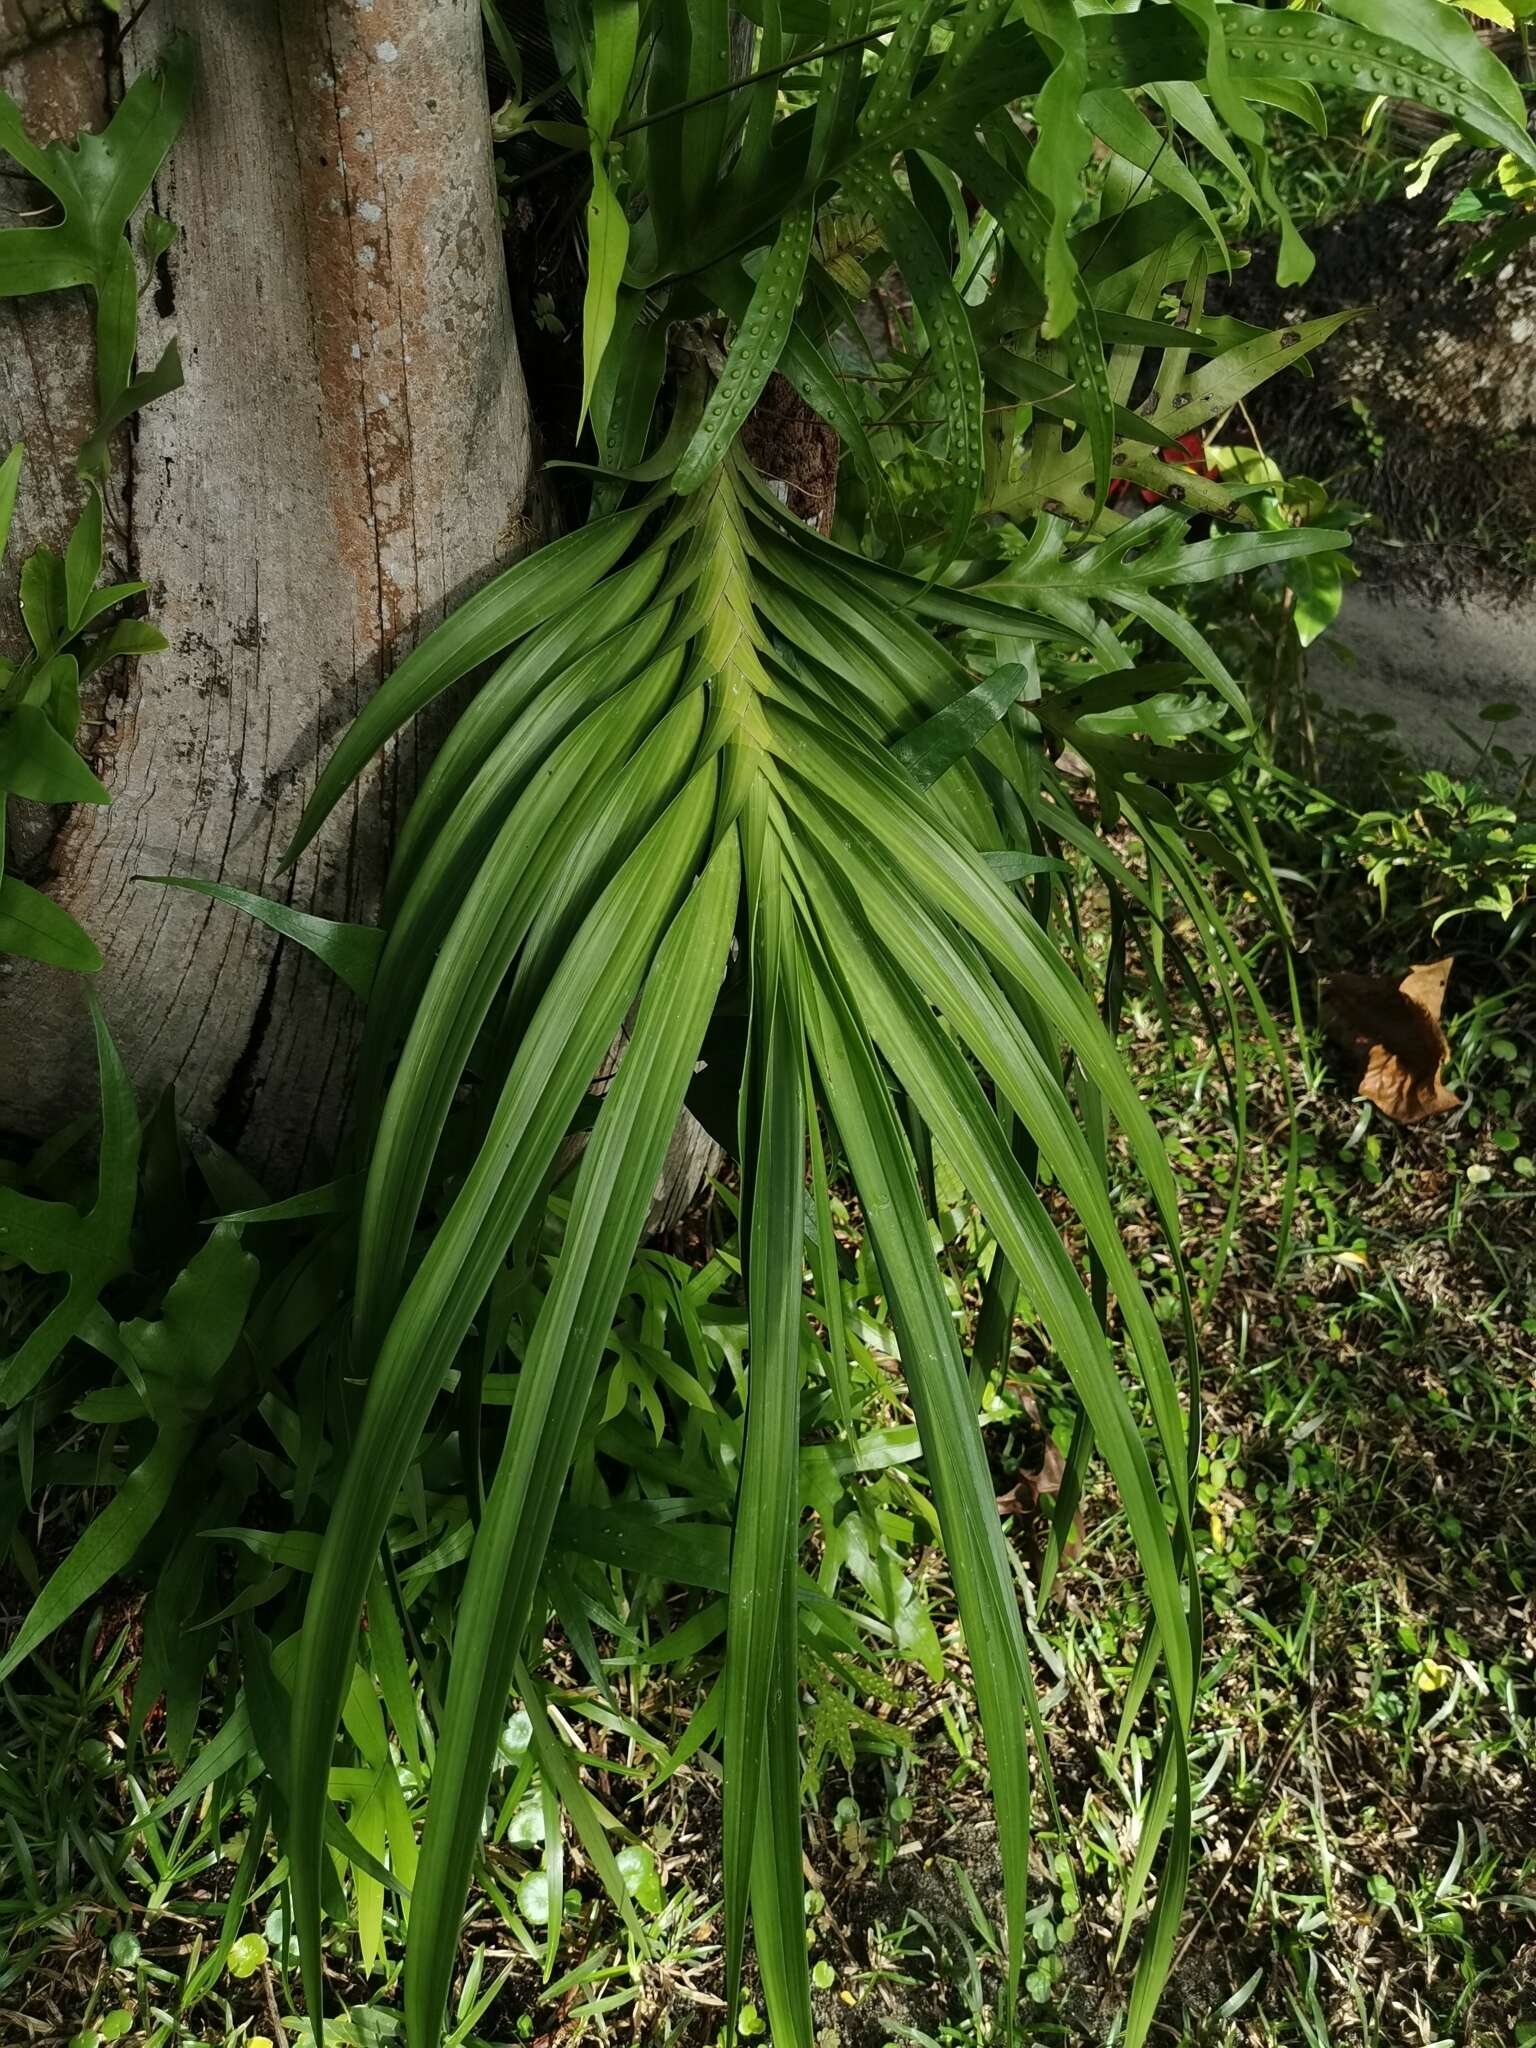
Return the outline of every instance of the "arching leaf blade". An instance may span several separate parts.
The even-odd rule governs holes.
[[[596,521],[511,566],[450,614],[388,678],[353,721],[327,763],[280,864],[280,872],[295,864],[348,786],[380,748],[445,689],[525,633],[577,601],[619,559],[646,519],[646,508],[640,507]]]
[[[381,928],[326,919],[230,885],[191,877],[145,875],[135,879],[156,885],[187,890],[241,911],[304,948],[324,964],[363,1001],[367,1001],[386,934]]]
[[[731,2015],[738,2011],[749,1893],[761,1958],[774,1958],[773,1979],[764,1981],[776,2034],[810,2048],[809,1988],[804,1959],[802,1885],[797,1854],[787,1872],[755,1846],[762,1831],[783,1847],[786,1827],[798,1835],[798,1791],[788,1814],[774,1808],[774,1793],[784,1794],[784,1772],[771,1768],[771,1754],[796,1755],[795,1529],[799,1507],[798,1427],[803,1289],[805,1114],[800,1092],[804,1053],[798,1017],[797,947],[784,896],[778,840],[759,784],[744,815],[749,900],[752,906],[753,1005],[744,1103],[749,1364],[745,1435],[733,1527],[723,1711],[725,1777],[724,1846],[727,1990]]]
[[[788,341],[804,281],[814,225],[813,208],[803,205],[787,215],[767,256],[718,381],[707,402],[697,430],[680,459],[672,484],[680,496],[695,492],[725,456],[768,381]]]
[[[725,963],[740,880],[735,841],[729,837],[717,850],[662,942],[646,981],[632,1035],[582,1161],[556,1280],[540,1311],[519,1378],[507,1440],[472,1554],[458,1615],[453,1664],[408,1942],[406,1982],[408,2038],[412,2048],[436,2048],[456,1955],[460,1915],[480,1830],[487,1782],[504,1719],[507,1688],[530,1616],[535,1586],[591,1386]]]
[[[1008,1560],[975,1414],[949,1307],[933,1260],[914,1167],[895,1109],[867,1039],[824,959],[809,965],[803,995],[818,1072],[868,1219],[877,1264],[887,1293],[927,1460],[964,1627],[987,1744],[1008,1913],[1008,1982],[1011,2007],[1021,1971],[1031,1826],[1030,1780],[1024,1717],[1018,1712],[1025,1653]]]
[[[324,2010],[320,1952],[320,1878],[327,1772],[369,1573],[406,1468],[445,1374],[601,1059],[622,1020],[693,862],[707,822],[710,796],[701,783],[673,805],[607,890],[588,919],[532,1022],[492,1117],[482,1149],[405,1296],[370,1372],[368,1394],[310,1585],[292,1708],[293,1784],[289,1850],[295,1917],[311,2011]]]
[[[946,457],[953,477],[946,501],[946,530],[939,545],[935,576],[963,549],[980,502],[984,479],[982,421],[983,381],[975,337],[966,306],[956,290],[947,263],[920,211],[892,180],[862,173],[848,184],[849,193],[874,216],[890,253],[902,272],[928,336],[931,368],[946,426]]]

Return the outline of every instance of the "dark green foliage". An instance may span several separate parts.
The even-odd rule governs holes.
[[[1173,1955],[1194,1840],[1190,1752],[1205,1641],[1195,1533],[1202,1414],[1177,1179],[1112,1024],[1132,944],[1160,1007],[1183,985],[1233,1052],[1224,1078],[1240,1162],[1247,1144],[1240,998],[1278,1035],[1209,880],[1225,867],[1275,903],[1242,803],[1219,799],[1253,735],[1241,683],[1190,614],[1188,592],[1239,574],[1336,560],[1346,529],[1270,521],[1259,484],[1201,477],[1163,445],[1216,422],[1335,333],[1349,313],[1270,333],[1206,316],[1206,282],[1228,253],[1188,143],[1238,171],[1256,213],[1280,211],[1256,104],[1310,107],[1315,81],[1418,96],[1529,159],[1519,91],[1439,0],[1339,0],[1326,14],[1192,1],[1082,17],[1068,0],[903,9],[881,48],[860,4],[769,14],[753,82],[732,86],[727,8],[603,0],[551,9],[549,33],[584,118],[592,180],[583,370],[599,469],[591,521],[472,597],[389,677],[332,757],[287,858],[291,864],[377,750],[448,687],[481,674],[399,837],[380,938],[281,917],[369,1000],[351,1153],[334,1188],[296,1209],[228,1188],[226,1221],[120,1349],[140,1449],[104,1516],[113,1555],[159,1528],[159,1465],[199,1448],[183,1522],[236,1546],[242,1694],[188,1779],[263,1767],[287,1868],[312,2033],[323,2032],[325,1922],[345,1909],[338,1862],[369,1954],[398,1893],[411,2048],[436,2048],[453,1986],[465,1895],[506,1820],[493,1803],[510,1690],[523,1698],[545,1806],[544,1922],[555,1958],[563,1891],[557,1801],[624,1912],[627,1888],[590,1793],[548,1725],[535,1660],[550,1614],[600,1686],[609,1563],[708,1592],[688,1647],[725,1635],[724,1671],[693,1727],[721,1744],[728,2028],[739,2019],[749,1931],[778,2048],[812,2048],[801,1860],[801,1687],[869,1660],[869,1615],[920,1665],[938,1654],[879,1515],[890,1470],[920,1453],[925,1504],[944,1545],[986,1750],[1004,1888],[1003,2033],[1025,1977],[1035,1780],[1045,1781],[1033,1637],[977,1415],[1023,1301],[1072,1391],[1072,1441],[1040,1590],[1048,1590],[1097,1450],[1119,1496],[1143,1596],[1116,1756],[1150,1725],[1123,1932],[1138,1943],[1124,2039],[1146,2042]],[[639,1249],[651,1189],[699,1061],[725,1064],[742,1214],[729,1256],[694,1276]],[[736,445],[739,427],[775,366],[841,432],[857,469],[830,542],[794,518]],[[830,1181],[862,1217],[917,1436],[858,1438]],[[975,1372],[936,1240],[939,1177],[958,1180],[995,1245]],[[150,1366],[206,1286],[223,1307],[190,1358],[185,1407],[152,1406]],[[70,1318],[123,1275],[123,1248],[71,1208]],[[1110,1176],[1122,1142],[1164,1280],[1155,1308],[1122,1236]],[[1105,885],[1116,952],[1100,991],[1084,946],[1074,859]],[[902,301],[884,352],[863,343],[859,303],[895,263]],[[807,1505],[831,1525],[832,1596],[803,1582],[799,1528]],[[1236,1171],[1201,1281],[1218,1287],[1242,1192]],[[419,1853],[395,1762],[431,1782]],[[62,1570],[87,1598],[105,1539],[88,1533]],[[820,1705],[810,1777],[853,1715]],[[208,1603],[190,1568],[162,1576],[157,1599]],[[1095,784],[1096,826],[1075,803],[1066,749]],[[246,1522],[257,1415],[266,1519]],[[24,1649],[64,1617],[48,1586]],[[271,1234],[259,1277],[233,1232]],[[622,1033],[618,1073],[594,1101],[592,1079]],[[1281,209],[1286,275],[1308,262]],[[1144,518],[1115,478],[1166,501]]]
[[[20,583],[22,621],[32,646],[20,659],[0,657],[0,858],[4,852],[5,800],[12,794],[42,803],[106,803],[108,793],[75,750],[82,682],[115,657],[161,652],[167,644],[156,628],[133,616],[105,624],[106,613],[144,593],[141,581],[96,587],[102,564],[102,499],[93,488],[62,559],[46,545],[35,550],[22,569]],[[79,972],[95,972],[102,964],[95,944],[67,912],[14,875],[0,878],[0,951]],[[0,470],[0,553],[8,537],[24,452],[17,444]]]
[[[662,1135],[698,1052],[735,921],[747,1028],[741,1123],[750,1367],[725,1681],[727,1963],[735,1997],[750,1904],[771,2025],[785,2042],[810,2042],[798,1908],[792,1574],[796,1371],[804,1257],[799,1188],[823,1117],[869,1215],[970,1642],[1010,1895],[1009,1987],[1018,1984],[1030,1814],[1027,1655],[921,1200],[930,1145],[960,1172],[1049,1328],[1123,1495],[1154,1612],[1134,1692],[1162,1671],[1169,1711],[1130,1891],[1131,1911],[1168,1843],[1131,2004],[1130,2039],[1144,2040],[1171,1952],[1190,1840],[1186,1740],[1201,1633],[1189,1582],[1186,1422],[1162,1339],[1130,1276],[1055,1049],[1072,1045],[1090,1128],[1106,1112],[1128,1130],[1174,1243],[1176,1194],[1138,1101],[1052,940],[1050,847],[1062,837],[1050,754],[1069,737],[1194,914],[1228,983],[1242,974],[1176,838],[1166,788],[1228,775],[1247,722],[1238,683],[1163,591],[1339,546],[1346,536],[1319,527],[1186,541],[1189,512],[1254,526],[1245,498],[1149,455],[1120,425],[1137,414],[1158,442],[1215,421],[1340,324],[1270,334],[1201,328],[1214,221],[1193,180],[1171,180],[1181,214],[1127,182],[1100,197],[1094,252],[1120,232],[1118,262],[1087,277],[1081,221],[1095,91],[1117,136],[1132,126],[1114,89],[1183,77],[1178,107],[1200,132],[1222,119],[1252,150],[1258,195],[1276,204],[1248,84],[1338,75],[1441,101],[1514,148],[1522,111],[1506,73],[1430,0],[1379,22],[1361,0],[1330,17],[1197,5],[1110,18],[1043,4],[1009,27],[974,0],[931,60],[932,10],[916,9],[868,79],[847,51],[827,56],[807,104],[776,119],[774,79],[726,91],[724,14],[559,15],[588,92],[595,182],[585,375],[602,461],[614,472],[672,477],[682,505],[652,498],[560,545],[571,570],[476,602],[496,640],[454,621],[420,651],[343,748],[300,832],[304,844],[372,744],[495,645],[503,660],[450,749],[454,811],[429,788],[403,842],[369,1019],[354,1364],[370,1381],[360,1432],[323,1540],[298,1657],[290,1850],[308,1985],[318,2001],[323,1794],[371,1558],[453,1358],[541,1230],[540,1197],[599,1051],[639,1000],[636,1035],[578,1174],[567,1270],[598,1311],[577,1329],[553,1290],[521,1356],[508,1440],[471,1556],[423,1854],[432,1882],[411,1923],[408,2007],[413,2041],[432,2039],[446,1997],[502,1695],[537,1609],[533,1588]],[[911,293],[911,354],[875,367],[855,450],[922,453],[936,468],[923,510],[940,530],[900,542],[877,524],[837,550],[799,530],[730,452],[731,436],[775,363],[837,422],[818,358],[854,306],[811,235],[812,204],[833,221],[855,208]],[[715,302],[741,323],[703,417],[654,444],[645,411],[617,406],[628,339]],[[1151,1459],[1085,1293],[1010,1138],[1014,1118],[1072,1198],[1127,1319],[1156,1451]],[[1060,375],[1053,412],[1019,401],[1012,434],[988,444],[983,338]],[[1182,506],[1144,527],[1104,503],[1113,469]],[[1126,613],[1185,659],[1138,683]],[[630,1130],[630,1063],[662,1078],[658,1029],[679,1064]],[[1034,915],[987,861],[995,853],[1037,864]],[[432,1156],[467,1164],[432,1223]],[[1170,290],[1180,313],[1155,365],[1142,360]],[[824,37],[834,47],[865,33],[862,15],[833,10]],[[1035,140],[993,115],[1035,93]],[[688,952],[687,995],[667,996],[674,946]],[[929,433],[909,425],[914,397],[939,416]],[[995,217],[970,215],[956,173]],[[1289,273],[1307,261],[1286,221]],[[626,193],[621,251],[609,217]],[[599,614],[625,621],[605,646]]]
[[[185,37],[171,44],[162,73],[137,78],[101,135],[81,134],[73,146],[57,141],[40,149],[29,140],[14,101],[0,92],[0,147],[53,198],[63,213],[57,222],[0,230],[0,296],[18,296],[79,286],[89,287],[96,301],[98,422],[80,457],[81,474],[98,480],[106,473],[108,437],[135,409],[179,385],[182,376],[174,340],[155,368],[136,378],[133,371],[140,280],[134,251],[126,231],[187,114],[191,96],[192,44]],[[166,223],[150,214],[144,233],[148,270],[165,245]]]

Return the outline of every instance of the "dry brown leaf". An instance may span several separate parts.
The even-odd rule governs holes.
[[[1032,1566],[1038,1566],[1043,1558],[1065,1470],[1064,1460],[1051,1435],[1046,1431],[1035,1397],[1029,1389],[1019,1389],[1022,1408],[1039,1433],[1035,1444],[1027,1446],[1014,1486],[995,1498],[999,1513],[1016,1519],[1016,1533]],[[1085,1529],[1080,1508],[1062,1553],[1063,1562],[1071,1562],[1080,1550]]]
[[[1331,1038],[1358,1058],[1362,1070],[1357,1091],[1393,1120],[1407,1125],[1460,1106],[1459,1099],[1444,1087],[1440,1073],[1449,1051],[1439,1019],[1453,962],[1448,958],[1425,965],[1415,965],[1402,980],[1344,972],[1333,977],[1324,986],[1323,1021]]]

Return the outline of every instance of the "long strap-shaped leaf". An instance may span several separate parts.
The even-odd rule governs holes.
[[[1029,672],[1021,663],[1000,663],[976,685],[938,711],[899,741],[893,751],[920,787],[928,788],[973,750],[1018,701],[1029,679]]]
[[[760,272],[752,297],[694,437],[680,460],[672,484],[681,496],[697,489],[722,461],[763,390],[787,343],[802,288],[811,244],[814,214],[809,205],[797,208],[785,220]]]
[[[1055,47],[1052,70],[1035,104],[1038,139],[1029,159],[1028,181],[1046,203],[1048,227],[1043,275],[1047,304],[1044,332],[1048,338],[1065,333],[1071,326],[1080,304],[1080,290],[1067,236],[1081,203],[1083,171],[1092,153],[1093,135],[1081,112],[1088,78],[1086,40],[1074,0],[1024,0],[1025,19]]]
[[[1412,96],[1419,97],[1423,86],[1458,89],[1467,95],[1459,119],[1477,102],[1515,129],[1526,130],[1526,105],[1519,84],[1508,66],[1483,42],[1464,15],[1436,0],[1328,0],[1329,12],[1367,30],[1370,41],[1346,35],[1345,46],[1356,55],[1372,55],[1384,42],[1408,53]],[[1488,128],[1489,139],[1509,148],[1502,134]],[[1395,77],[1385,88],[1395,93],[1403,90]],[[1425,103],[1441,107],[1439,97]],[[1475,116],[1467,124],[1477,129]]]
[[[239,910],[314,954],[361,999],[367,1001],[386,935],[379,927],[334,921],[295,909],[291,904],[274,901],[232,886],[192,877],[144,876],[143,881],[191,891]]]
[[[433,844],[397,910],[378,969],[359,1085],[360,1128],[372,1127],[376,1094],[403,1024],[422,1001],[456,920],[462,916],[515,818],[528,830],[541,815],[549,832],[575,821],[575,813],[563,819],[552,807],[552,784],[566,785],[571,804],[598,791],[571,786],[574,758],[590,754],[593,772],[624,758],[636,737],[650,726],[672,696],[683,663],[679,654],[647,662],[668,621],[665,610],[641,620],[630,636],[641,670],[631,680],[625,654],[596,652],[540,698],[486,761]],[[610,676],[616,685],[613,697],[607,693]]]
[[[753,1008],[741,1155],[748,1164],[746,1223],[749,1356],[746,1426],[732,1543],[724,1710],[725,1762],[724,1853],[728,2026],[733,2032],[740,1993],[749,1889],[761,1960],[774,1959],[764,1984],[773,2033],[793,2048],[810,2048],[811,2029],[799,1849],[794,1534],[799,1505],[798,1426],[801,1345],[805,1137],[796,934],[780,867],[782,853],[766,787],[756,784],[742,819],[752,924]],[[770,1762],[776,1748],[792,1759],[788,1778]],[[760,1831],[774,1842],[774,1854],[754,1857]]]
[[[723,972],[739,889],[739,862],[733,834],[721,843],[657,952],[629,1043],[583,1160],[555,1281],[540,1311],[518,1381],[507,1441],[472,1554],[458,1615],[450,1683],[408,1939],[406,1987],[410,2048],[436,2048],[456,1956],[461,1917],[512,1672],[531,1613],[533,1594],[580,1426],[650,1199]],[[706,771],[698,783],[712,792],[714,776]]]
[[[1008,1978],[1011,2007],[1020,1974],[1030,1846],[1030,1777],[1019,1681],[1026,1654],[995,1497],[946,1292],[934,1262],[912,1157],[866,1034],[826,963],[808,968],[805,1001],[816,1063],[869,1226],[874,1253],[885,1287],[932,1482],[971,1663],[986,1743],[1008,1910]]]
[[[970,139],[947,134],[937,146],[998,219],[1004,233],[1030,272],[1049,288],[1051,271],[1071,261],[1069,251],[1053,257],[1051,242],[1040,222],[1038,201],[992,154]],[[1074,287],[1075,308],[1065,319],[1061,329],[1092,467],[1092,497],[1101,503],[1108,488],[1115,428],[1102,344],[1088,287],[1080,281]]]
[[[1337,15],[1222,4],[1230,85],[1266,99],[1287,82],[1348,88],[1370,95],[1385,91],[1420,101],[1531,163],[1536,151],[1511,100],[1509,77],[1439,0],[1406,0],[1401,15],[1392,0],[1342,0]],[[1027,22],[1016,21],[991,31],[969,59],[955,67],[942,67],[911,99],[894,84],[888,97],[872,91],[846,163],[827,167],[846,176],[864,157],[873,162],[911,146],[933,148],[941,130],[963,133],[1000,109],[1040,92],[1050,74],[1048,58]],[[1095,15],[1083,20],[1089,92],[1146,87],[1172,80],[1208,82],[1210,47],[1198,21],[1178,18],[1170,7],[1145,7],[1135,14]],[[704,243],[689,250],[688,268],[708,266],[733,249],[759,241],[785,206],[812,195],[818,179],[810,175],[810,120],[797,116],[781,125],[780,145],[770,159],[772,173],[747,194],[736,189],[731,205],[700,216]],[[652,133],[657,149],[682,126],[674,119]]]
[[[1178,1193],[1154,1124],[1104,1032],[1090,1000],[1058,952],[974,851],[951,844],[938,829],[928,801],[897,768],[823,730],[812,733],[790,713],[774,715],[775,741],[788,765],[859,819],[886,858],[912,878],[925,898],[943,907],[994,959],[1018,972],[1062,1039],[1077,1048],[1133,1144],[1173,1246],[1178,1242]]]
[[[418,1008],[390,1088],[369,1166],[359,1230],[356,1320],[365,1353],[403,1288],[407,1255],[438,1144],[472,1049],[517,952],[583,831],[606,827],[614,867],[652,823],[655,813],[675,795],[698,737],[702,706],[696,697],[663,737],[664,752],[643,753],[609,784],[619,747],[634,735],[634,723],[593,714],[611,730],[595,732],[510,818],[469,888]]]
[[[849,181],[850,194],[875,217],[891,254],[902,273],[927,332],[933,370],[946,425],[946,453],[954,478],[946,499],[948,530],[939,549],[939,570],[961,550],[979,504],[983,485],[982,374],[969,314],[954,285],[947,263],[918,207],[890,179],[862,171]]]
[[[638,0],[594,0],[592,70],[587,85],[584,108],[591,142],[592,188],[587,210],[588,242],[588,276],[582,319],[583,381],[578,429],[585,421],[602,361],[614,328],[618,296],[629,243],[629,223],[610,174],[607,151],[612,131],[624,106],[636,55],[639,17]]]
[[[909,0],[880,57],[870,90],[859,117],[860,133],[879,136],[888,131],[903,115],[936,21],[945,10],[946,0]]]
[[[920,619],[995,633],[1046,639],[1067,638],[1051,621],[955,588],[879,564],[807,528],[774,499],[755,474],[747,473],[744,512],[753,525],[774,530],[789,537],[802,560],[850,577],[866,592],[873,592],[886,601],[887,616],[899,616],[894,607],[907,607]]]
[[[1239,90],[1251,80],[1297,79],[1372,95],[1385,91],[1436,109],[1527,162],[1536,161],[1536,149],[1509,95],[1512,82],[1464,21],[1436,0],[1408,0],[1400,13],[1395,0],[1338,0],[1334,15],[1232,4],[1220,6],[1233,85]],[[862,146],[888,149],[904,146],[914,114],[956,130],[1041,89],[1049,72],[1046,57],[1026,23],[1016,21],[990,34],[984,48],[956,71],[943,73],[886,120],[861,132]],[[1197,22],[1171,19],[1168,7],[1084,19],[1089,90],[1151,86],[1175,78],[1203,84],[1209,76],[1209,49]],[[1425,25],[1432,21],[1435,33],[1432,48]]]
[[[1146,178],[1181,197],[1205,226],[1226,263],[1228,259],[1223,228],[1201,185],[1178,153],[1151,123],[1130,96],[1117,90],[1088,95],[1083,113],[1096,134],[1111,150],[1141,171]],[[1191,87],[1175,85],[1174,91],[1194,91]],[[1240,169],[1240,161],[1234,156],[1233,163]]]
[[[615,777],[595,815],[588,818],[549,889],[545,890],[506,998],[503,1032],[519,1033],[572,934],[611,873],[682,786],[692,762],[701,755],[709,699],[695,670],[685,675],[676,700]]]
[[[1208,88],[1212,102],[1229,127],[1244,140],[1254,164],[1259,191],[1280,229],[1281,241],[1276,273],[1281,286],[1303,283],[1315,267],[1315,258],[1298,232],[1289,209],[1275,183],[1269,162],[1263,120],[1249,105],[1232,77],[1224,24],[1225,9],[1218,7],[1217,0],[1172,0],[1175,7],[1197,26],[1206,39]]]
[[[839,160],[853,138],[858,115],[864,51],[854,46],[822,60],[810,146],[809,177],[818,181],[829,163]],[[873,0],[828,0],[826,41],[828,45],[856,44],[868,29]]]
[[[1127,1401],[1117,1381],[1088,1297],[1044,1206],[1021,1172],[1004,1132],[959,1048],[936,1023],[925,998],[888,965],[854,922],[838,891],[823,885],[816,893],[817,906],[828,916],[837,954],[846,964],[859,1007],[902,1083],[912,1091],[945,1154],[961,1172],[1017,1272],[1021,1273],[1111,1462],[1134,1535],[1151,1599],[1163,1632],[1176,1695],[1187,1723],[1193,1700],[1193,1674],[1180,1578],[1163,1516],[1162,1501]],[[1174,1483],[1183,1481],[1183,1427],[1177,1435]]]
[[[1182,1256],[1177,1192],[1159,1136],[1083,990],[1054,947],[979,858],[963,850],[937,829],[920,794],[887,762],[852,745],[824,737],[816,748],[794,744],[795,721],[775,722],[776,736],[788,740],[785,757],[859,821],[896,872],[907,876],[921,899],[946,911],[1074,1049],[1132,1141],[1173,1256],[1175,1278],[1186,1307],[1187,1334],[1194,1339]],[[1170,1465],[1177,1467],[1176,1444],[1181,1435],[1172,1387],[1155,1344],[1143,1357]],[[1191,1612],[1191,1640],[1198,1642],[1198,1606]]]
[[[1106,1355],[1094,1311],[1039,1200],[1020,1169],[965,1060],[920,999],[854,938],[851,925],[844,923],[838,952],[853,965],[861,1007],[899,1077],[920,1103],[925,1121],[974,1192],[1012,1267],[1021,1274],[1079,1394],[1120,1488],[1168,1664],[1177,1718],[1168,1738],[1165,1789],[1177,1802],[1175,1837],[1158,1905],[1176,1926],[1186,1880],[1190,1824],[1187,1775],[1172,1766],[1182,1754],[1194,1705],[1194,1656],[1185,1619],[1181,1572],[1163,1520],[1162,1503],[1133,1420]],[[1153,1804],[1138,1852],[1136,1873],[1144,1885],[1167,1819],[1167,1808]],[[1149,1937],[1147,1972],[1157,1977],[1152,2004],[1168,1961]]]
[[[456,609],[393,672],[350,725],[322,773],[280,867],[292,867],[313,838],[341,796],[374,754],[410,719],[481,662],[576,601],[620,558],[648,515],[644,506],[592,523],[515,564]]]
[[[611,173],[605,151],[594,142],[591,153],[591,186],[586,209],[587,247],[587,278],[582,315],[583,380],[577,429],[585,425],[594,389],[614,327],[630,237],[629,221]]]
[[[431,845],[449,821],[492,752],[542,689],[633,621],[651,601],[668,564],[668,549],[653,543],[634,560],[611,572],[544,625],[524,636],[475,693],[439,749],[417,791],[394,849],[386,899],[386,920],[391,920]]]
[[[851,951],[871,975],[898,971],[881,956],[886,949],[920,986],[925,1001],[936,1005],[1018,1114],[1082,1221],[1091,1243],[1107,1265],[1126,1320],[1156,1416],[1165,1459],[1177,1494],[1185,1492],[1186,1429],[1160,1330],[1135,1276],[1086,1141],[1051,1067],[982,966],[927,912],[909,889],[870,859],[845,818],[823,839],[823,860],[837,858],[865,918],[843,905]]]
[[[317,2021],[323,2007],[320,1937],[321,1844],[327,1770],[369,1574],[406,1468],[449,1366],[611,1040],[632,1000],[676,898],[694,869],[711,808],[711,792],[699,780],[673,804],[605,892],[550,985],[502,1091],[480,1153],[400,1307],[372,1369],[367,1399],[327,1527],[309,1593],[292,1709],[293,1786],[290,1867],[307,1994]]]

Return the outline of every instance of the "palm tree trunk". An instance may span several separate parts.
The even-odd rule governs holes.
[[[134,880],[171,871],[281,894],[333,918],[367,919],[375,912],[388,846],[431,732],[407,736],[294,873],[277,882],[274,868],[332,740],[392,665],[454,602],[533,540],[529,416],[509,309],[492,170],[478,0],[157,0],[120,52],[129,79],[186,30],[198,51],[195,105],[153,200],[180,230],[140,316],[143,357],[179,336],[187,386],[141,414],[124,460],[119,566],[144,577],[171,651],[116,679],[95,709],[94,764],[114,796],[110,808],[49,818],[33,835],[32,864],[103,949],[99,995],[141,1093],[173,1083],[185,1118],[228,1139],[276,1186],[319,1168],[335,1143],[355,1022],[347,995],[297,950],[216,904]],[[90,388],[89,321],[74,304],[39,299],[0,307],[20,345],[5,350],[5,430],[29,436],[32,531],[57,540],[78,497],[70,466]],[[70,977],[18,962],[0,992],[0,1125],[40,1130],[89,1101],[94,1087],[82,990]],[[28,116],[39,129],[100,125],[106,65],[103,31],[87,28],[22,59]]]

